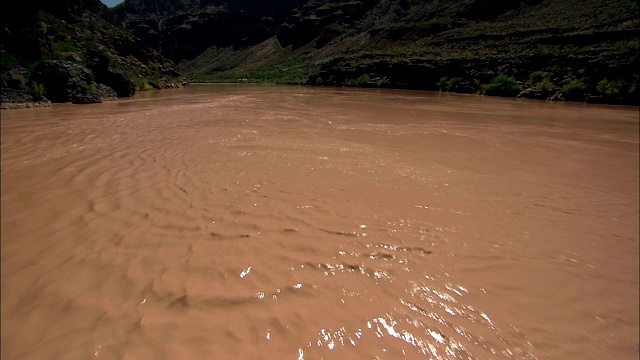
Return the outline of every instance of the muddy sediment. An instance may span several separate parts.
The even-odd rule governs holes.
[[[2,112],[1,209],[2,359],[159,359],[218,358],[263,359],[287,358],[412,359],[638,359],[638,108],[556,103],[404,91],[372,91],[292,87],[198,85],[177,91],[152,93],[86,107],[62,104],[46,108]]]

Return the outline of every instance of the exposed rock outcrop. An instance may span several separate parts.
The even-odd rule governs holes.
[[[69,102],[80,104],[98,103],[104,100],[109,100],[119,97],[124,97],[131,96],[135,91],[135,86],[133,82],[120,72],[116,71],[112,71],[105,73],[110,76],[104,76],[101,80],[107,80],[109,85],[102,83],[96,83],[93,73],[88,69],[80,65],[68,61],[58,60],[50,60],[40,63],[32,72],[30,80],[37,86],[42,86],[48,99],[53,102]]]
[[[117,97],[127,97],[132,96],[135,92],[135,83],[121,71],[111,69],[99,75],[98,80],[115,91]]]
[[[49,60],[41,63],[36,67],[31,75],[30,80],[37,84],[42,84],[46,90],[46,97],[53,102],[71,102],[76,94],[86,93],[89,86],[94,85],[93,74],[86,68],[77,64],[68,61],[56,60]]]
[[[43,98],[56,102],[93,103],[116,97],[128,97],[139,91],[151,89],[150,82],[161,84],[158,88],[180,87],[188,84],[171,62],[156,51],[148,47],[125,28],[115,14],[98,0],[23,0],[16,3],[16,11],[2,11],[2,42],[0,48],[2,59],[0,71],[2,75],[2,102],[4,108],[12,107],[10,103],[23,104],[30,96],[33,101]],[[33,74],[27,69],[34,69]]]
[[[38,96],[34,96],[31,91],[7,88],[3,88],[0,94],[0,109],[17,109],[21,108],[44,107],[51,106],[51,101],[45,98]]]

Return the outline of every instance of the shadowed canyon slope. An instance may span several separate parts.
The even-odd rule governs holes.
[[[99,102],[105,98],[130,96],[136,91],[154,88],[166,88],[182,86],[185,82],[170,60],[151,48],[125,28],[111,10],[97,0],[58,0],[52,1],[27,0],[16,2],[14,11],[3,11],[2,16],[1,70],[2,74],[2,108],[23,106],[36,101],[71,102],[84,103]]]
[[[127,0],[113,10],[135,34],[177,63],[180,69],[192,80],[300,83],[414,88],[488,94],[487,87],[500,74],[517,81],[517,85],[494,93],[498,95],[521,95],[538,98],[554,97],[580,101],[636,103],[638,95],[638,4],[634,1],[590,0],[524,0],[516,1],[482,0],[423,1],[407,0],[371,0],[349,1],[323,0],[263,1],[193,0]]]

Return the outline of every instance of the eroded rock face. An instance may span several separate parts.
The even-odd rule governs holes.
[[[521,4],[537,4],[543,1],[541,0],[474,0],[474,1],[468,14],[471,18],[475,18],[487,20],[495,17],[503,13],[508,10],[516,9]]]
[[[175,61],[194,58],[210,47],[228,47],[241,48],[257,44],[275,35],[279,27],[292,10],[305,4],[309,0],[276,0],[266,1],[244,0],[229,1],[225,0],[186,0],[180,1],[162,0],[152,1],[128,1],[121,6],[116,7],[114,11],[133,33],[162,54]]]
[[[113,89],[106,85],[102,84],[93,84],[89,86],[86,92],[74,94],[71,101],[75,104],[87,104],[100,103],[106,100],[112,100],[117,98],[117,94]]]
[[[173,86],[184,86],[185,82],[170,60],[162,56],[124,28],[114,13],[98,0],[53,0],[49,1],[23,0],[16,3],[12,10],[0,13],[0,36],[0,48],[3,60],[0,68],[3,108],[15,104],[35,103],[45,98],[55,102],[94,103],[110,98],[132,96],[136,90],[136,86],[131,79],[140,79],[140,85],[152,80]],[[43,61],[48,58],[65,59],[61,60]],[[139,86],[142,90],[148,86]]]
[[[115,92],[117,97],[129,97],[134,94],[136,89],[133,81],[122,72],[117,70],[110,69],[99,76],[98,80],[102,83],[113,89]]]
[[[0,95],[0,109],[13,109],[37,107],[42,107],[51,106],[51,102],[46,98],[34,96],[29,90],[20,90],[8,88],[2,88]]]
[[[102,99],[94,92],[90,92],[92,93],[79,94],[75,95],[72,100],[73,105],[74,104],[85,104],[102,103]]]
[[[30,79],[34,83],[44,85],[46,97],[53,102],[69,102],[80,104],[99,103],[106,99],[132,96],[135,91],[135,84],[122,72],[115,70],[106,70],[99,79],[100,83],[96,83],[94,74],[87,68],[72,62],[60,60],[50,60],[40,63],[34,70]]]
[[[0,13],[0,39],[2,43],[2,51],[12,54],[28,61],[34,61],[51,52],[51,45],[43,27],[39,20],[37,8],[33,4],[33,0],[24,0],[12,3],[11,10],[6,9]]]
[[[97,84],[96,87],[96,91],[99,96],[103,99],[113,99],[117,98],[117,94],[115,90],[112,88],[104,84]]]
[[[31,75],[31,81],[44,86],[46,90],[46,97],[53,102],[67,102],[72,101],[75,95],[86,93],[86,89],[94,82],[93,74],[86,68],[82,66],[68,61],[60,60],[48,60],[42,62],[36,67]]]

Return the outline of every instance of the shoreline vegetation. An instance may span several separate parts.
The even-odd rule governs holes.
[[[550,101],[563,101],[618,105],[639,105],[638,98],[640,94],[638,87],[639,81],[634,78],[631,82],[620,79],[616,80],[602,79],[597,84],[588,86],[580,80],[551,80],[550,74],[540,71],[534,71],[526,81],[518,81],[514,78],[506,75],[499,75],[484,83],[477,79],[470,80],[459,77],[451,78],[444,76],[431,86],[410,86],[394,85],[386,78],[375,77],[365,74],[355,77],[347,77],[338,81],[332,74],[326,81],[320,76],[310,76],[308,80],[297,82],[284,81],[280,79],[258,78],[237,78],[232,80],[229,78],[210,81],[191,81],[190,84],[260,84],[283,85],[297,85],[329,87],[421,90],[516,98],[523,98]],[[563,83],[562,87],[555,83]]]
[[[602,96],[585,94],[583,84],[571,85],[557,88],[553,91],[545,91],[536,87],[524,90],[512,79],[501,77],[490,84],[479,84],[479,91],[452,91],[450,85],[462,82],[458,79],[449,79],[444,76],[439,84],[444,88],[437,90],[416,89],[397,87],[381,86],[371,81],[354,85],[325,85],[298,83],[290,83],[260,80],[256,81],[249,81],[249,79],[239,79],[235,82],[230,81],[210,82],[189,82],[187,85],[172,87],[176,89],[193,85],[232,85],[301,86],[351,89],[349,88],[391,90],[409,90],[426,91],[467,95],[504,97],[505,98],[519,98],[533,100],[594,104],[617,106],[637,106],[637,104],[631,104],[618,101],[608,101]],[[0,109],[5,110],[23,109],[54,106],[52,102],[47,99],[38,100],[22,99],[16,98],[12,101],[0,103]],[[572,97],[574,91],[579,91],[582,97],[586,96],[584,100],[576,100]],[[108,97],[96,102],[111,101],[116,101],[118,97]],[[161,89],[141,89],[135,92],[153,91]],[[606,86],[608,82],[602,82],[599,86]],[[519,92],[513,97],[516,88]],[[550,94],[552,96],[544,97]]]

